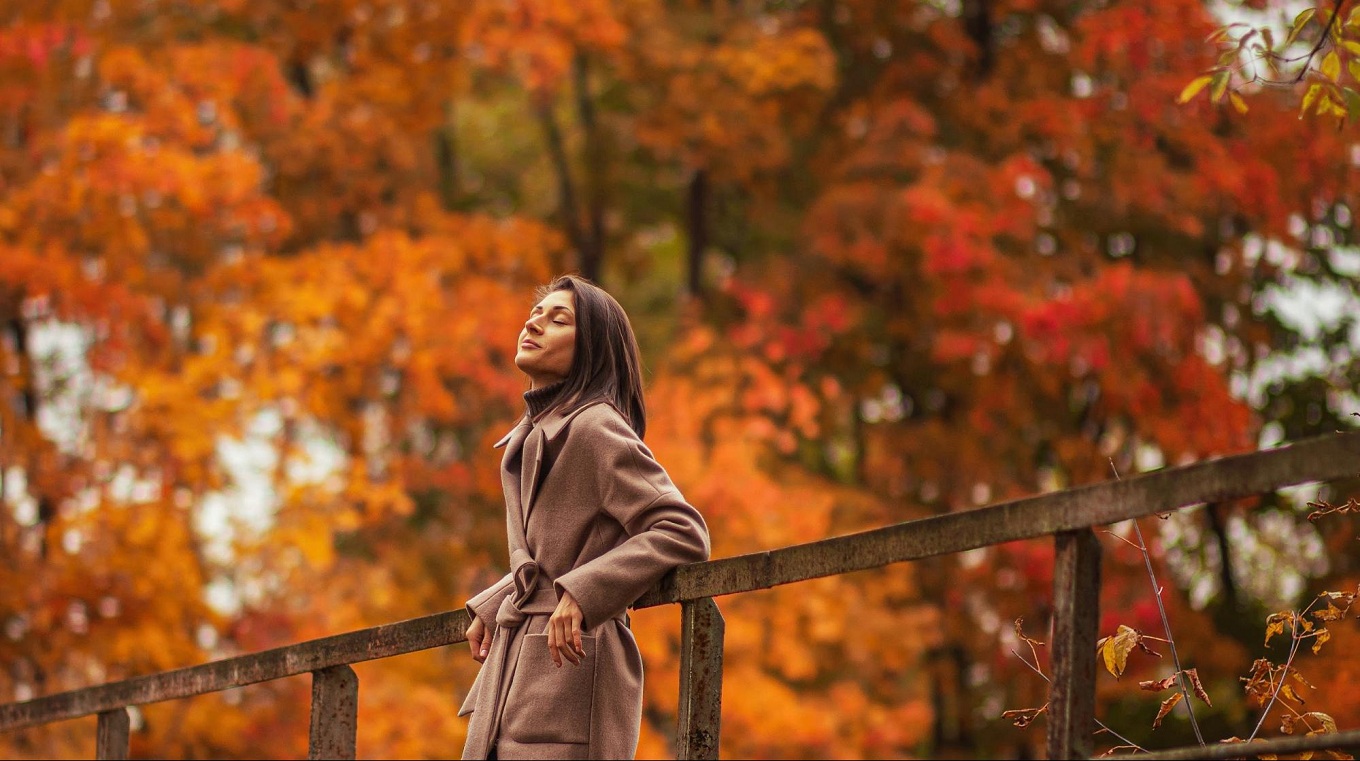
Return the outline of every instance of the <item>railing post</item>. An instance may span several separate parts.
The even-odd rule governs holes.
[[[718,759],[721,715],[722,671],[725,628],[724,620],[712,597],[682,602],[682,618],[679,707],[676,756],[679,760]]]
[[[313,679],[309,745],[309,759],[355,759],[356,750],[358,677],[349,665],[339,665],[312,672]]]
[[[1086,759],[1093,754],[1095,725],[1095,681],[1097,668],[1095,642],[1098,633],[1101,548],[1093,532],[1090,528],[1056,533],[1055,541],[1054,602],[1052,665],[1052,685],[1050,690],[1047,747],[1049,759]]]
[[[129,752],[129,715],[125,706],[111,710],[98,713],[96,745],[96,759],[113,759],[120,760],[127,759]]]

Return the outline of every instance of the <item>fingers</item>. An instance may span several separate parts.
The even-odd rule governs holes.
[[[487,657],[492,638],[479,618],[474,620],[468,628],[466,634],[471,656],[476,662],[483,663]]]
[[[574,665],[579,665],[585,653],[582,647],[580,627],[582,617],[578,606],[571,601],[563,599],[559,604],[549,620],[547,630],[548,648],[554,662],[560,669],[563,657]]]

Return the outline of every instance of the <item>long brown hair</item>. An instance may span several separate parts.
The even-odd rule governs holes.
[[[639,349],[633,329],[624,309],[610,294],[585,278],[575,275],[562,275],[539,289],[535,297],[540,300],[555,291],[572,291],[575,302],[576,329],[573,361],[561,391],[549,409],[559,408],[568,412],[593,401],[602,400],[610,402],[624,415],[639,438],[645,436],[646,416]]]

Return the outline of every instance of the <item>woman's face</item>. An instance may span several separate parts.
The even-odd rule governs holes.
[[[549,294],[533,307],[519,335],[518,351],[515,358],[515,365],[530,377],[535,389],[565,379],[572,365],[575,347],[576,321],[574,292],[560,289]]]

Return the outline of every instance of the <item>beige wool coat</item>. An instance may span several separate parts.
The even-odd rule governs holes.
[[[507,530],[511,570],[505,577],[467,602],[468,612],[482,621],[492,636],[489,652],[458,715],[470,715],[464,758],[486,758],[494,746],[499,758],[632,758],[636,752],[642,713],[642,661],[626,620],[626,609],[675,566],[707,559],[711,545],[704,518],[683,497],[620,412],[607,402],[596,402],[566,414],[554,410],[533,424],[528,415],[495,446],[504,448],[501,473],[507,511]],[[583,610],[582,638],[585,655],[580,665],[554,666],[547,645],[546,624],[563,590],[570,592]]]

